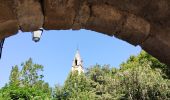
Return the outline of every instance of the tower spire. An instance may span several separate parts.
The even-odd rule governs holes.
[[[77,43],[77,51],[79,51],[79,45]]]
[[[76,52],[72,65],[72,72],[73,72],[77,71],[79,75],[80,74],[83,72],[84,74],[83,63],[83,62],[80,55],[78,48],[77,48]]]

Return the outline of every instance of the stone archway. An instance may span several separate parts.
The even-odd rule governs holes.
[[[170,0],[0,0],[0,39],[16,34],[18,30],[26,31],[27,32],[36,30],[41,27],[47,30],[64,30],[71,29],[75,30],[84,29],[90,30],[105,34],[110,36],[114,36],[136,46],[139,45],[145,50],[149,53],[157,58],[161,61],[169,65],[170,65],[170,20],[169,22],[170,16]]]

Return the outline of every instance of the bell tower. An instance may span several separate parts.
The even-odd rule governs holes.
[[[78,73],[79,74],[84,73],[83,65],[83,61],[82,61],[78,48],[77,50],[72,64],[72,72],[73,72],[77,71]]]

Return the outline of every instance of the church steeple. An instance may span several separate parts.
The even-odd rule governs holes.
[[[77,50],[72,64],[72,72],[73,72],[77,71],[79,74],[84,73],[83,65],[83,61],[82,61],[78,48]]]

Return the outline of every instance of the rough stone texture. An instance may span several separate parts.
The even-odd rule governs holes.
[[[156,26],[151,29],[151,33],[149,37],[141,44],[142,48],[152,55],[156,56],[155,57],[168,64],[170,64],[169,60],[170,62],[170,28],[168,27],[160,27]]]
[[[105,34],[109,36],[113,36],[113,35],[134,45],[139,45],[145,50],[151,54],[156,57],[161,61],[166,63],[166,64],[170,65],[170,4],[170,0],[0,0],[0,39],[4,38],[16,33],[19,26],[22,31],[32,31],[37,29],[43,26],[46,30],[59,30],[74,29],[72,30],[86,29],[98,32]]]
[[[137,45],[141,43],[148,35],[150,30],[150,24],[145,20],[132,14],[130,14],[126,12],[117,10],[117,9],[111,6],[109,6],[105,4],[104,5],[98,4],[100,5],[92,5],[91,8],[91,13],[92,13],[87,23],[86,28],[92,30],[106,34],[112,36],[114,35],[131,43],[132,44]]]
[[[159,23],[163,23],[165,25],[169,25],[170,23],[168,20],[168,19],[170,15],[170,10],[169,12],[170,6],[170,1],[168,0],[88,0],[91,2],[95,4],[97,3],[110,5],[117,8],[117,9],[128,12],[141,17],[149,21],[149,22],[153,22],[158,24]]]
[[[59,29],[57,30],[63,29],[63,30],[67,29],[71,29],[75,19],[76,15],[76,14],[79,9],[76,9],[80,6],[79,4],[81,0],[44,0],[44,15],[45,17],[44,28],[49,30],[50,29],[56,29],[54,30]]]
[[[74,30],[77,30],[83,28],[85,28],[87,22],[90,16],[90,8],[87,2],[88,1],[85,1],[81,3],[81,6],[79,6],[79,11],[77,11],[74,22],[72,26],[73,31]]]
[[[42,10],[43,12],[40,2],[40,0],[14,0],[15,8],[16,13],[20,28],[23,31],[34,31],[42,27],[43,25],[44,18],[43,14]]]
[[[0,0],[0,40],[4,38],[5,37],[11,36],[11,35],[15,34],[18,30],[18,25],[17,20],[15,14],[13,10],[13,2],[11,1],[4,0]]]

